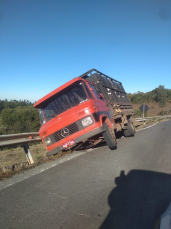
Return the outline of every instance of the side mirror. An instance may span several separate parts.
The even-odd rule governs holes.
[[[103,99],[103,98],[102,94],[98,94],[99,98],[102,99]]]

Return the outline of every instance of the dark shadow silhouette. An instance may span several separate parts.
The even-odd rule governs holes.
[[[126,176],[122,170],[120,176],[116,178],[114,182],[118,185],[110,192],[108,199],[108,203],[110,207],[110,211],[108,215],[99,229],[153,229],[156,221],[162,214],[166,209],[171,201],[171,175],[157,172],[138,170],[131,170]]]

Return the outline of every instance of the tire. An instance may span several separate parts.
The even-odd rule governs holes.
[[[126,128],[124,131],[124,136],[126,137],[130,137],[131,136]]]
[[[116,136],[115,138],[115,136],[113,137],[110,132],[109,129],[108,125],[105,123],[103,123],[103,124],[105,131],[104,133],[103,131],[103,136],[106,142],[106,143],[111,150],[113,150],[117,148]]]
[[[135,129],[134,125],[133,124],[129,119],[127,123],[127,128],[124,132],[124,135],[125,137],[134,136],[135,132],[136,132]]]

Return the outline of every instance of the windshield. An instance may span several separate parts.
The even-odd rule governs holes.
[[[43,109],[39,109],[39,113],[40,119],[42,125],[44,124],[53,118],[69,109],[82,103],[88,100],[88,98],[85,91],[83,86],[81,82],[80,82],[73,85],[66,90],[57,94],[56,95],[51,102],[46,105]]]

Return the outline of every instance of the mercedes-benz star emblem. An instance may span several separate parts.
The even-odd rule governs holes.
[[[69,129],[68,128],[65,128],[61,129],[61,136],[65,138],[65,137],[69,136]]]

